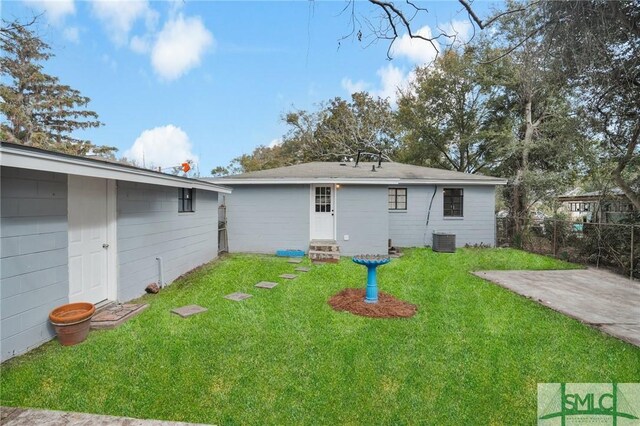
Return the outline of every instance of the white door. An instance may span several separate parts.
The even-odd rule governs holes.
[[[311,239],[322,240],[335,240],[334,232],[335,222],[335,193],[333,185],[312,185],[311,226]]]
[[[107,300],[107,179],[81,177],[69,175],[68,180],[68,221],[69,263],[69,296],[70,302],[85,302],[96,303]]]

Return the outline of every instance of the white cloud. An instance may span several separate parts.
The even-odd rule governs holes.
[[[472,36],[473,26],[469,20],[452,20],[449,24],[449,26],[445,28],[445,31],[450,34],[455,34],[456,36],[455,47],[468,42]]]
[[[398,90],[405,90],[415,78],[415,71],[405,72],[402,68],[389,64],[377,70],[379,81],[377,85],[361,80],[354,81],[347,77],[341,79],[341,87],[350,94],[361,91],[368,91],[374,96],[389,99],[391,104],[395,104],[398,96]],[[440,50],[445,47],[436,41],[432,44],[425,40],[412,38],[405,34],[394,41],[390,53],[393,58],[405,58],[413,66],[432,65],[438,53],[436,49]],[[443,27],[438,27],[447,34],[456,35],[456,39],[452,46],[455,48],[471,39],[473,27],[468,20],[452,20]],[[426,38],[432,37],[432,32],[429,26],[424,26],[415,33]],[[453,40],[448,39],[450,44]]]
[[[379,89],[373,91],[372,94],[381,98],[388,98],[391,104],[395,104],[398,97],[398,91],[406,89],[415,78],[415,72],[411,71],[406,73],[401,69],[389,63],[387,66],[379,69],[377,73],[380,79],[380,85]]]
[[[342,87],[350,94],[369,90],[370,85],[362,80],[355,81],[355,82],[350,79],[345,77],[341,82]]]
[[[148,38],[149,37],[133,36],[131,39],[129,46],[131,50],[137,53],[142,54],[148,53],[150,50],[150,44]]]
[[[134,160],[140,165],[147,167],[162,167],[162,168],[175,166],[187,160],[198,161],[198,157],[192,152],[192,145],[186,132],[172,124],[143,131],[130,148],[123,153],[124,157]]]
[[[273,148],[277,146],[280,146],[283,142],[284,141],[280,138],[276,138],[271,141],[268,146],[269,148]]]
[[[205,52],[215,47],[215,40],[212,34],[208,31],[199,17],[189,17],[185,18],[180,14],[165,23],[164,27],[159,33],[151,52],[151,60],[154,71],[164,80],[175,80],[193,68],[199,65]]]
[[[80,28],[71,26],[72,27],[68,27],[63,30],[63,37],[67,40],[74,43],[78,44],[80,42],[79,33],[79,29]]]
[[[138,19],[144,19],[148,28],[152,28],[156,25],[158,18],[158,13],[151,9],[147,0],[92,0],[93,12],[103,23],[110,37],[116,44],[121,45],[126,44],[130,32],[133,26]]]
[[[394,41],[390,52],[392,57],[405,57],[414,63],[419,65],[431,63],[435,59],[437,52],[433,45],[429,41],[417,38],[412,38],[407,34],[405,34]],[[427,26],[424,26],[417,31],[416,34],[426,38],[432,37],[431,29]],[[434,41],[435,46],[439,49],[439,45],[437,41]]]
[[[169,4],[169,12],[168,12],[170,16],[173,16],[179,12],[183,8],[185,4],[185,0],[167,0]]]
[[[45,12],[48,19],[52,24],[61,24],[66,16],[74,14],[75,10],[74,0],[23,0],[25,3]]]
[[[392,105],[396,103],[398,96],[398,90],[406,89],[410,83],[415,77],[415,71],[406,72],[402,69],[391,64],[377,70],[376,74],[379,76],[379,85],[376,87],[364,81],[360,80],[355,82],[348,78],[343,78],[341,83],[343,88],[350,94],[363,91],[367,91],[373,96],[388,99]]]

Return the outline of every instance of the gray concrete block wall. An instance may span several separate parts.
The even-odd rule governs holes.
[[[387,201],[388,188],[383,186],[361,185],[341,185],[337,192],[336,219],[337,243],[340,247],[341,255],[351,256],[358,254],[387,254],[388,250],[389,217]],[[348,240],[343,239],[345,235],[349,236]]]
[[[476,244],[495,245],[495,186],[438,185],[431,209],[428,227],[426,223],[429,206],[435,187],[426,185],[397,185],[407,189],[407,211],[389,211],[389,236],[395,246],[404,247],[419,247],[432,244],[432,232],[444,232],[456,234],[456,245],[460,247],[466,244]],[[464,189],[463,205],[463,218],[445,218],[443,212],[443,187]]]
[[[264,253],[273,254],[279,249],[292,249],[308,251],[310,232],[310,185],[234,185],[232,194],[226,195],[229,247],[230,252]]]
[[[48,321],[48,314],[53,308],[68,302],[69,285],[68,281],[67,202],[67,175],[3,167],[0,173],[0,361],[5,360],[25,352],[53,338],[54,332]]]
[[[170,283],[184,273],[217,257],[218,240],[217,221],[218,193],[195,189],[195,213],[178,213],[178,188],[117,181],[117,239],[118,261],[118,300],[127,301],[142,295],[146,286],[151,283],[158,282],[158,263],[155,257],[162,257],[163,261],[165,283]]]

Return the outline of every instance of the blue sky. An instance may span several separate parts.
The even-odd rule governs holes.
[[[369,46],[349,38],[339,43],[339,39],[350,32],[350,13],[340,14],[346,3],[342,1],[250,2],[178,1],[122,1],[27,0],[2,2],[3,19],[25,18],[44,12],[37,32],[51,45],[56,56],[45,64],[45,70],[93,99],[88,107],[98,112],[105,126],[78,134],[98,144],[118,146],[119,153],[149,165],[168,167],[189,159],[195,159],[203,176],[217,165],[225,165],[234,157],[252,151],[256,146],[276,143],[286,130],[280,119],[283,113],[294,108],[310,109],[320,102],[337,96],[348,97],[351,91],[366,90],[377,96],[389,97],[393,101],[397,87],[406,84],[414,67],[429,61],[435,52],[424,42],[403,38],[396,43],[392,62],[386,59],[387,43],[381,40]],[[463,37],[469,37],[471,26],[459,3],[452,1],[423,1],[429,12],[415,26],[425,32],[438,27],[453,28]],[[355,3],[357,15],[374,19],[379,12],[365,1]],[[474,7],[482,17],[488,15],[494,3],[476,1]]]

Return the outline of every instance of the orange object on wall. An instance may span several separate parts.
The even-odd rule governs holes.
[[[188,162],[184,162],[183,164],[182,162],[182,169],[185,173],[191,170],[191,167],[189,163]]]

